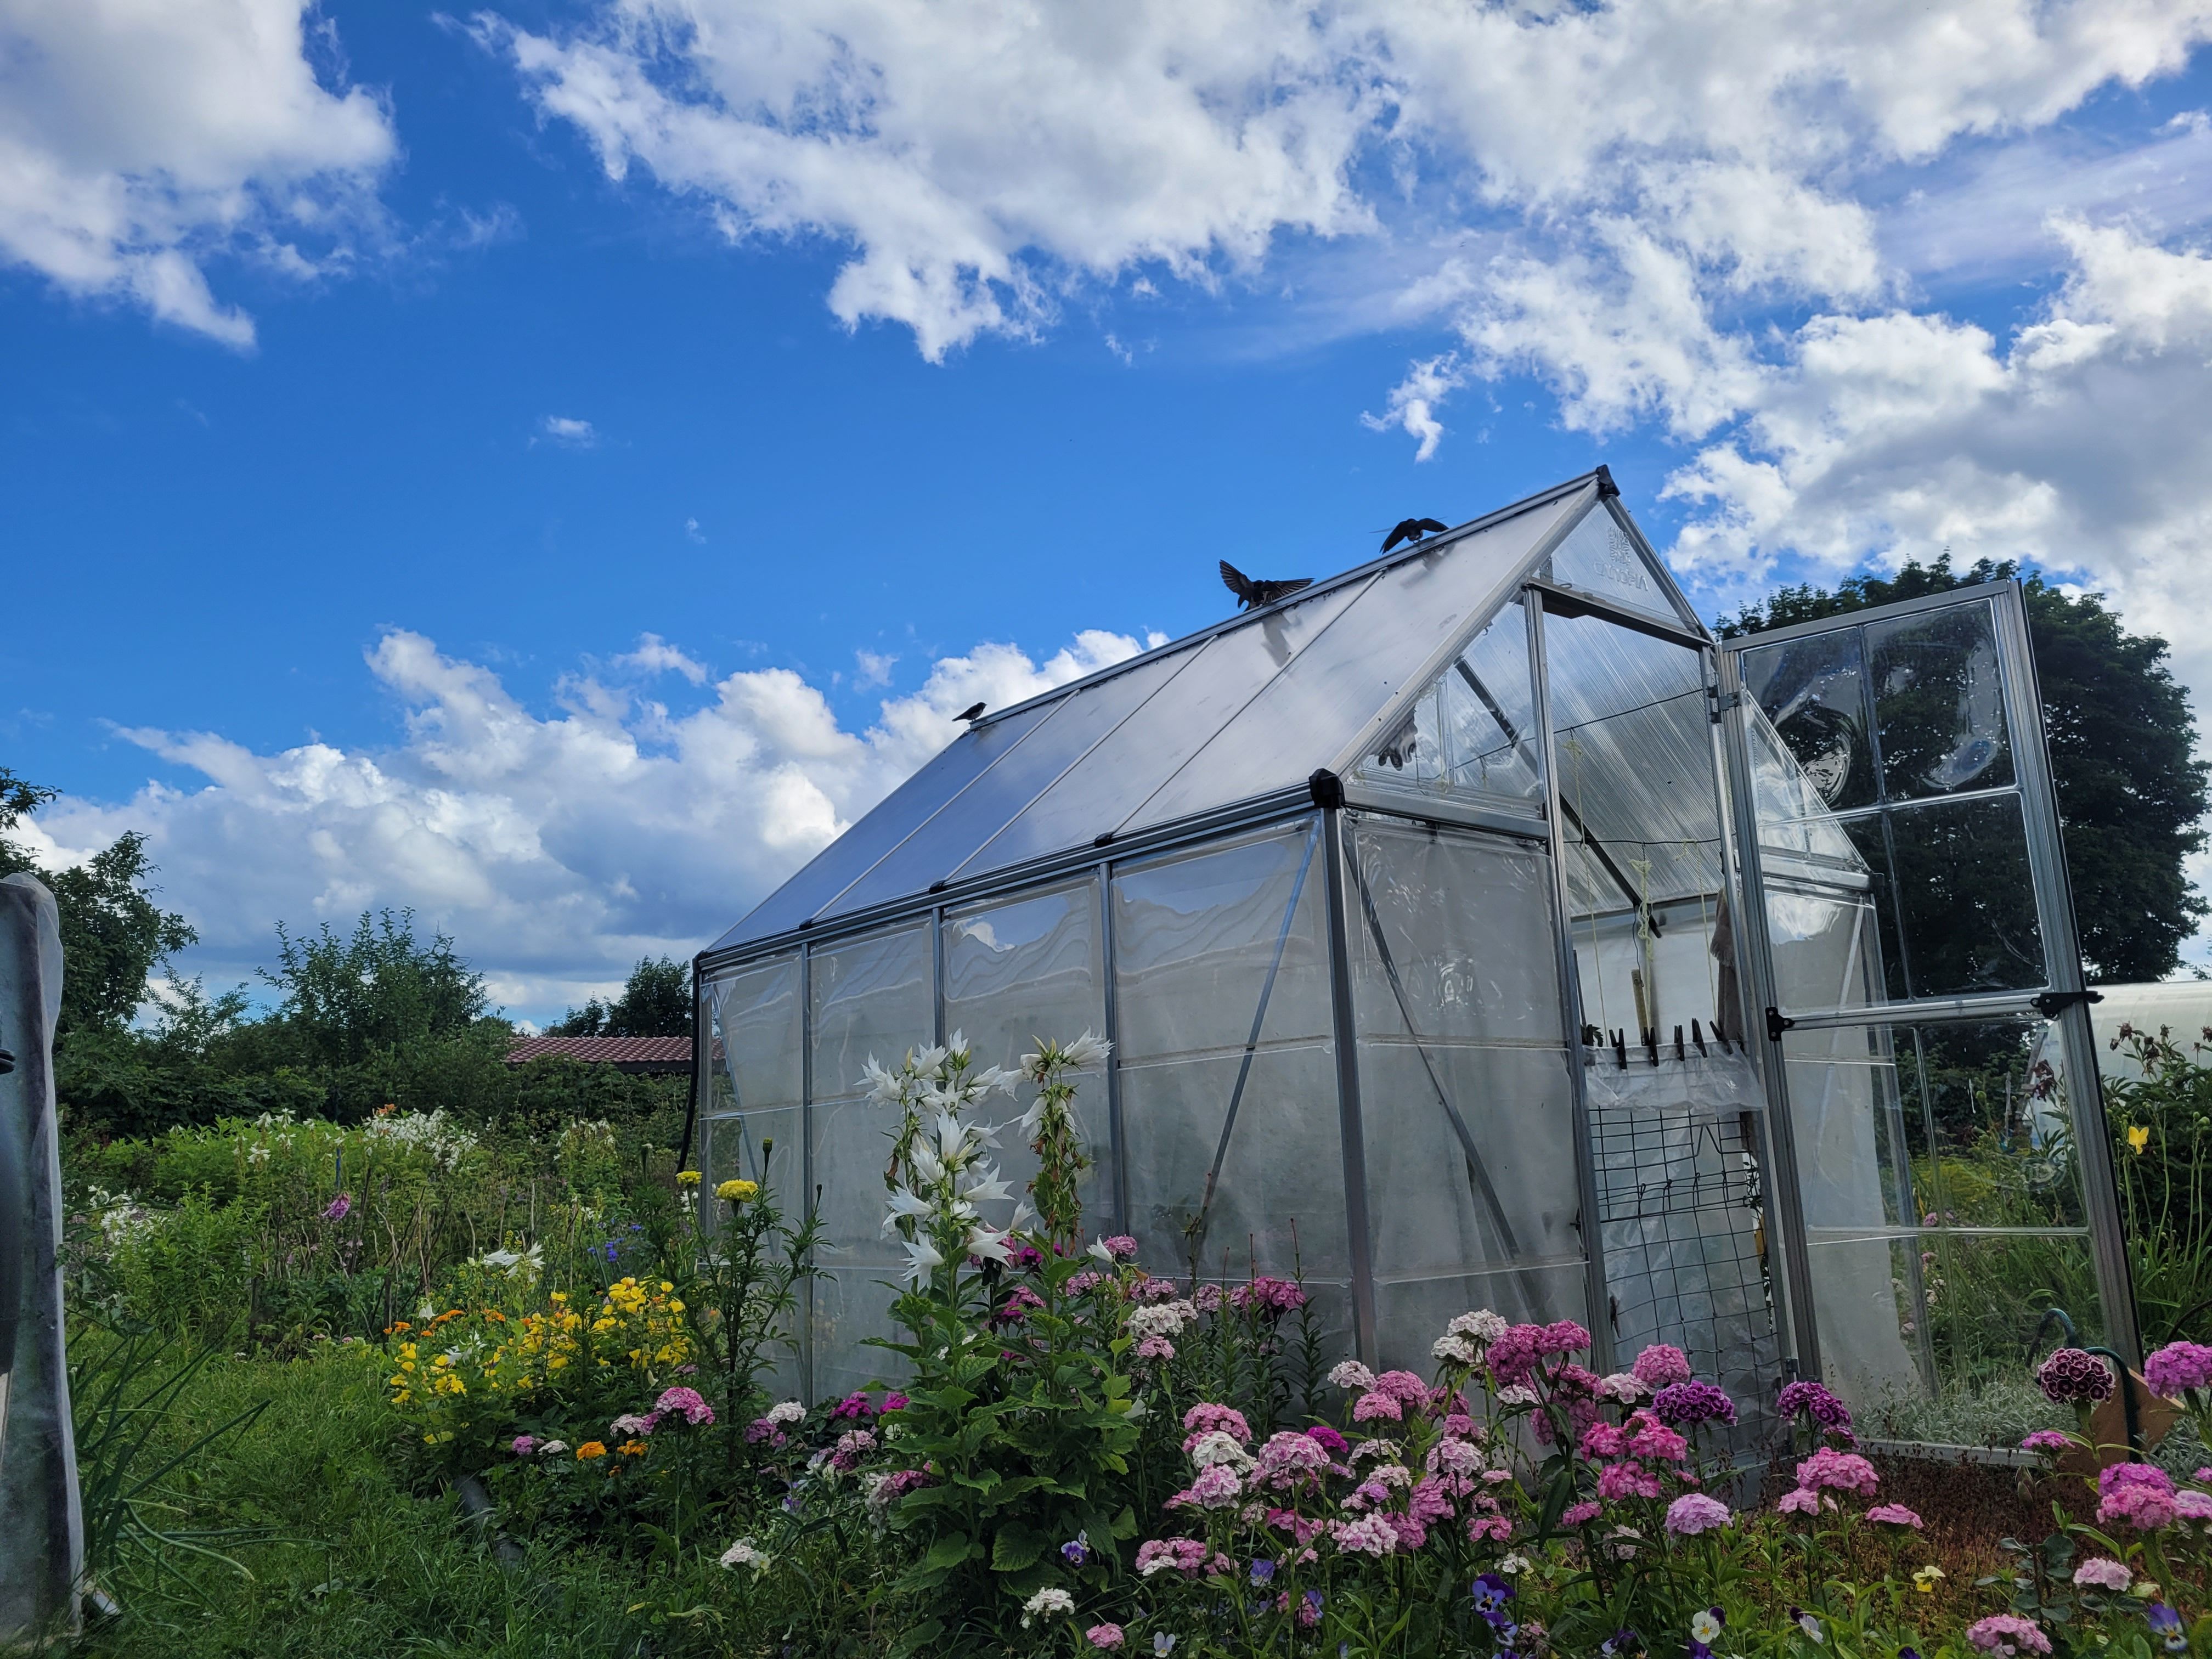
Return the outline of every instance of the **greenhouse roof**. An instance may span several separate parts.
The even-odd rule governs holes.
[[[1614,490],[1602,468],[1032,699],[982,717],[768,897],[706,953],[741,952],[798,930],[965,888],[1022,866],[1154,833],[1287,792],[1304,791],[1316,771],[1340,772],[1401,718],[1411,701],[1533,574],[1649,615],[1657,627],[1702,635],[1697,617],[1624,513],[1600,514],[1578,556],[1562,545]]]

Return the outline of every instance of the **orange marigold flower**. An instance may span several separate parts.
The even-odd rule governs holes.
[[[596,1440],[586,1442],[577,1449],[576,1456],[580,1461],[590,1461],[607,1455],[607,1449],[604,1443]]]
[[[642,1456],[649,1450],[648,1443],[641,1440],[633,1439],[623,1443],[618,1449],[620,1455],[627,1456]]]

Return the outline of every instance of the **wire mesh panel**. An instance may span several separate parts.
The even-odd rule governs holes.
[[[1609,1050],[1595,1054],[1587,1081],[1611,1325],[1616,1352],[1628,1357],[1652,1342],[1682,1347],[1698,1375],[1719,1382],[1739,1403],[1738,1444],[1751,1445],[1769,1425],[1781,1369],[1781,1347],[1768,1252],[1765,1176],[1760,1156],[1763,1097],[1746,1055],[1709,1046],[1709,1054],[1662,1053],[1655,1065],[1642,1049],[1620,1066]]]

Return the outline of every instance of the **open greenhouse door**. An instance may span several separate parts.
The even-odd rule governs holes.
[[[1751,923],[1733,930],[1771,1108],[1796,1361],[1861,1411],[1899,1401],[1971,1400],[1990,1382],[2021,1379],[2024,1357],[2051,1309],[2063,1310],[2084,1344],[2102,1341],[2133,1358],[2137,1344],[2085,989],[2021,596],[2007,580],[1721,641],[1720,697],[1736,847]],[[2063,1074],[2036,1060],[2037,1042],[2063,1045]]]

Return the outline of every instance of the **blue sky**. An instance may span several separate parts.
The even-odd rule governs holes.
[[[40,822],[49,856],[79,856],[131,826],[150,834],[167,895],[207,940],[183,965],[227,982],[267,958],[270,931],[395,902],[453,931],[513,1011],[540,1017],[608,984],[642,951],[696,949],[946,737],[963,703],[1010,697],[1224,614],[1216,557],[1266,574],[1321,574],[1362,560],[1399,516],[1467,517],[1603,459],[1706,607],[1936,548],[2038,559],[2110,589],[2139,624],[2170,633],[2191,684],[2212,681],[2190,619],[2212,595],[2203,364],[2212,351],[2212,265],[2197,250],[2212,192],[2205,9],[2154,5],[1868,7],[1845,33],[1823,7],[1753,8],[1724,30],[1689,4],[1453,14],[1390,0],[1328,10],[1244,0],[1080,15],[866,0],[511,6],[466,17],[410,6],[177,0],[155,34],[113,0],[66,11],[0,0],[0,355],[9,367],[0,483],[19,625],[0,649],[6,763],[68,793]]]

